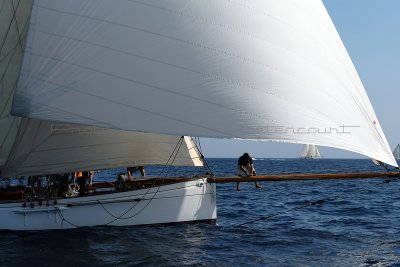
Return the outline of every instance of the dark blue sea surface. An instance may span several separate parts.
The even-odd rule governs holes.
[[[262,182],[262,189],[254,189],[254,183],[241,183],[241,191],[236,191],[236,184],[217,184],[218,225],[199,224],[189,224],[159,227],[99,227],[57,231],[23,232],[0,232],[0,266],[224,266],[400,266],[400,179],[376,179],[342,180],[330,180]],[[258,174],[287,173],[322,173],[383,171],[368,160],[323,159],[319,160],[284,159],[256,159],[254,163]],[[215,173],[222,176],[234,175],[236,171],[236,159],[208,159],[209,164]],[[96,173],[96,180],[114,180],[117,173],[124,170],[118,169]],[[185,168],[169,171],[176,175],[205,171]],[[146,167],[147,175],[157,175],[163,167]]]

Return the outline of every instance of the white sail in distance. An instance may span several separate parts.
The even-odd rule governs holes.
[[[301,154],[301,158],[310,159],[317,159],[321,157],[320,153],[317,146],[313,145],[305,144],[303,147]]]
[[[222,1],[117,1],[100,1],[91,0],[70,2],[46,0],[35,0],[32,11],[26,51],[13,105],[13,114],[26,117],[145,132],[223,138],[236,138],[307,143],[350,150],[395,166],[397,165],[361,81],[321,0],[292,1],[288,0]]]
[[[400,144],[398,144],[394,150],[393,153],[393,157],[394,155],[395,159],[400,159]]]
[[[310,146],[309,144],[305,144],[302,149],[300,157],[302,158],[306,158],[309,150],[309,146]]]

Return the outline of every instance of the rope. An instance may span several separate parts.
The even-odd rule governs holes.
[[[108,225],[114,222],[119,219],[130,219],[136,216],[144,210],[152,201],[160,190],[160,186],[158,186],[156,190],[153,194],[148,200],[148,201],[144,207],[134,214],[128,217],[123,218],[125,215],[138,205],[138,203],[144,199],[149,193],[156,183],[156,178],[153,183],[141,197],[141,198],[134,199],[132,202],[134,202],[132,206],[119,216],[117,216],[113,214],[108,210],[106,208],[103,203],[100,202],[102,201],[97,200],[97,202],[110,216],[114,218],[114,219],[103,225]],[[163,168],[160,172],[157,178],[157,179],[160,178],[164,171],[168,166],[172,166],[173,162],[174,162],[183,143],[184,139],[184,137],[180,138],[178,142],[166,163]],[[57,211],[61,218],[68,223],[76,227],[79,227],[67,220],[62,216],[62,213],[58,208]],[[162,183],[159,184],[162,185]]]
[[[62,214],[61,210],[56,206],[53,208],[55,209],[57,213],[60,217],[62,220],[63,223],[64,221],[77,228],[80,226],[74,224],[66,219],[64,217]]]
[[[0,46],[0,51],[2,51],[6,42],[6,40],[13,24],[16,19],[16,13],[18,8],[21,1],[22,0],[18,1],[16,8],[12,2],[13,10],[13,14],[10,23],[8,24],[6,32]]]
[[[172,152],[170,156],[159,173],[157,178],[160,178],[163,174],[164,171],[167,167],[171,167],[176,158],[181,147],[184,141],[184,137],[182,136],[177,143]],[[168,172],[164,173],[167,174]]]
[[[14,3],[12,2],[11,2],[13,9],[13,14],[10,22],[7,27],[3,40],[1,42],[0,48],[0,52],[2,52],[4,48],[7,38],[10,32],[10,31],[15,19],[16,25],[19,25],[18,24],[16,20],[16,13],[19,6],[21,0],[18,2],[16,7],[14,7]],[[5,76],[4,72],[1,78],[1,97],[4,97],[4,92],[3,94],[4,88],[4,80]],[[16,26],[17,28],[18,35],[19,41],[18,40],[16,47],[21,41],[21,39],[19,31],[18,26]],[[4,59],[12,52],[15,50],[13,49],[12,48],[9,52],[5,53]],[[2,6],[1,9],[3,9],[5,1],[4,1]],[[6,70],[8,70],[8,68],[9,64],[7,64]],[[4,60],[2,59],[1,58],[0,63]],[[11,61],[10,59],[9,63]]]
[[[152,201],[155,197],[156,195],[159,191],[162,184],[163,180],[162,181],[148,201],[144,207],[134,214],[128,217],[124,218],[122,217],[125,215],[133,209],[139,202],[143,200],[154,186],[156,182],[156,178],[153,183],[148,189],[146,193],[140,198],[132,200],[135,202],[126,212],[119,216],[116,216],[112,214],[108,211],[100,201],[97,201],[108,214],[114,218],[114,219],[107,223],[105,224],[108,225],[114,222],[119,219],[130,219],[136,216],[142,212]],[[159,179],[167,167],[172,165],[175,160],[182,145],[184,141],[184,137],[182,136],[179,140],[167,161],[157,177],[157,179]]]
[[[195,143],[195,149],[196,147],[197,151],[200,155],[202,162],[203,160],[204,165],[208,170],[209,171],[211,176],[213,177],[214,176],[214,172],[209,165],[204,156],[202,150],[201,146],[200,139],[199,137],[196,137],[194,141],[192,138],[194,145]]]

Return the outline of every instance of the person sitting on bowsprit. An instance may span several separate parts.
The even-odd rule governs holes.
[[[242,176],[244,174],[246,177],[251,176],[255,176],[256,174],[255,167],[254,169],[253,161],[249,154],[248,153],[244,153],[243,155],[239,157],[238,162],[237,169],[238,167],[238,176]],[[257,188],[261,188],[261,187],[255,180],[255,187]],[[239,182],[237,184],[237,191],[240,191]]]

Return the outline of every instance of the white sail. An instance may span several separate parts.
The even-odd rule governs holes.
[[[50,174],[83,170],[153,164],[186,165],[201,165],[200,155],[191,138],[123,131],[106,129],[90,126],[55,123],[40,120],[19,118],[10,115],[10,111],[21,63],[31,8],[32,0],[1,0],[0,6],[0,180],[5,176]],[[150,178],[152,185],[146,184],[146,180],[131,182],[138,186],[132,187],[122,182],[123,190],[120,183],[94,184],[90,187],[91,192],[77,197],[66,188],[58,184],[57,188],[68,191],[57,191],[55,183],[48,183],[33,194],[28,193],[35,187],[26,188],[21,196],[20,184],[12,193],[3,187],[0,206],[0,230],[30,230],[63,229],[101,225],[118,226],[185,222],[189,221],[212,222],[216,220],[216,184],[208,184],[207,178],[199,178],[162,180],[157,188]],[[46,205],[41,205],[44,195],[48,196]],[[30,206],[26,206],[26,200],[30,198]],[[173,151],[180,147],[179,152],[172,154]]]
[[[316,159],[321,157],[320,153],[317,146],[315,145],[313,145],[305,144],[303,147],[300,158],[311,159]]]
[[[21,125],[21,118],[10,116],[11,105],[21,64],[23,47],[33,1],[26,0],[15,5],[10,1],[4,1],[0,6],[0,32],[1,48],[0,75],[1,79],[0,86],[1,91],[0,98],[0,174],[4,176],[39,175],[75,171],[155,164],[165,164],[191,166],[202,166],[201,156],[190,138],[185,137],[172,161],[167,162],[179,141],[180,137],[103,129],[95,127],[69,124],[57,124],[39,120],[23,119]]]
[[[393,153],[393,157],[394,155],[395,159],[400,159],[400,144],[398,144],[394,150]]]
[[[321,158],[321,155],[317,146],[315,146],[315,151],[316,151],[314,159],[315,158]]]
[[[0,176],[2,167],[5,163],[16,136],[21,119],[10,116],[11,105],[21,65],[24,44],[26,39],[26,35],[29,22],[28,18],[32,7],[32,0],[27,0],[16,3],[11,1],[1,1],[0,6]]]
[[[354,151],[393,165],[397,165],[360,79],[321,0],[297,0],[208,1],[99,1],[95,0],[73,1],[35,0],[32,11],[26,51],[13,105],[13,114],[34,118],[146,132],[209,137],[275,140],[296,143],[310,143]]]
[[[191,139],[187,137],[180,143],[180,137],[163,135],[113,130],[89,126],[62,124],[58,124],[32,119],[24,119],[20,127],[15,146],[11,152],[7,162],[3,169],[3,176],[42,175],[84,170],[106,169],[120,167],[161,164],[165,164],[177,166],[202,166],[202,159]],[[173,154],[173,160],[168,160]]]
[[[302,149],[300,157],[302,158],[306,158],[308,154],[309,150],[309,145],[307,144],[305,144]]]

